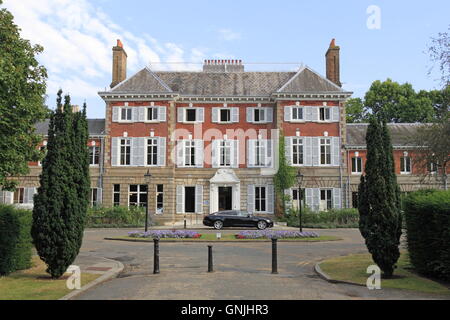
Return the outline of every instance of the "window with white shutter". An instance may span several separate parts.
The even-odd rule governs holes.
[[[119,152],[119,165],[122,166],[127,166],[131,165],[131,139],[120,139],[119,142],[120,144],[118,152]]]
[[[294,137],[296,138],[292,138],[292,165],[296,166],[300,166],[304,164],[304,151],[303,140],[302,138]]]
[[[331,139],[329,138],[321,138],[320,141],[320,165],[330,165],[332,164],[331,155]]]
[[[158,140],[158,166],[162,167],[166,166],[166,137],[159,137]]]
[[[146,155],[147,153],[146,160],[146,165],[149,166],[158,166],[158,153],[159,139],[157,138],[150,138],[146,140],[148,141],[147,142]]]
[[[119,121],[122,122],[129,122],[133,121],[133,109],[128,107],[122,107],[121,109],[120,107],[119,117]]]
[[[295,122],[300,122],[305,121],[304,112],[304,108],[302,107],[292,107],[292,121]]]
[[[184,140],[183,142],[184,144],[184,148],[183,146],[184,152],[184,161],[183,166],[186,167],[195,167],[196,165],[195,157],[196,155],[195,140]]]
[[[292,165],[292,137],[285,137],[285,154],[286,160],[288,165]]]
[[[195,201],[196,213],[199,214],[203,214],[203,185],[196,185],[195,190]]]
[[[321,121],[326,122],[331,121],[331,108],[327,107],[323,107],[319,108],[319,121]]]
[[[148,122],[158,122],[159,120],[159,115],[160,111],[158,107],[147,107],[146,110],[146,114],[145,121]]]

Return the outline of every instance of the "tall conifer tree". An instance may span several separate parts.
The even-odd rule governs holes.
[[[380,268],[386,278],[391,277],[394,271],[395,265],[400,255],[399,247],[401,232],[401,219],[399,201],[399,189],[396,180],[392,150],[392,146],[387,126],[385,122],[381,123],[374,115],[371,119],[366,138],[367,148],[367,159],[365,169],[365,175],[361,177],[361,182],[359,188],[359,194],[360,230],[362,235],[365,239],[366,245],[374,261]]]
[[[57,100],[57,108],[51,115],[48,134],[47,155],[43,161],[42,172],[40,179],[40,187],[34,201],[32,233],[34,243],[40,257],[47,265],[47,272],[54,278],[59,278],[73,262],[78,254],[81,246],[88,201],[89,175],[88,167],[87,138],[88,140],[86,113],[84,108],[82,113],[73,113],[69,95],[66,96],[62,105],[62,90],[59,90]]]

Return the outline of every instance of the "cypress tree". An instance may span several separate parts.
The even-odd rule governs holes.
[[[43,162],[40,180],[40,187],[34,201],[32,235],[34,244],[40,257],[47,265],[47,272],[54,278],[60,278],[73,262],[78,254],[81,246],[89,194],[86,190],[87,181],[89,177],[89,171],[84,168],[88,167],[86,118],[85,107],[82,114],[74,114],[70,102],[70,97],[66,96],[62,106],[62,90],[59,90],[57,98],[57,109],[51,114],[48,134],[47,155]]]
[[[374,261],[380,268],[386,278],[391,277],[394,271],[395,265],[400,255],[399,247],[401,232],[401,219],[399,207],[399,189],[397,184],[395,175],[391,141],[386,123],[381,124],[377,117],[372,117],[367,132],[366,140],[367,146],[367,159],[365,169],[365,176],[361,176],[361,182],[359,186],[359,195],[360,195],[358,208],[360,213],[360,220],[359,225],[361,234],[365,239],[366,246],[371,254]]]

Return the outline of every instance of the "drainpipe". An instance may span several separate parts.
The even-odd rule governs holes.
[[[344,203],[343,198],[344,194],[343,190],[342,170],[343,164],[342,158],[339,165],[339,180],[341,191],[341,201],[342,205]],[[342,130],[341,123],[339,123],[339,135],[341,144],[340,148],[340,152],[342,156],[342,146],[343,148],[342,141],[343,141],[342,136]]]

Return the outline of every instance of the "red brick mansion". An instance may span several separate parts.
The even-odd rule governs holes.
[[[247,72],[243,63],[237,60],[206,60],[202,72],[178,72],[154,71],[146,67],[127,78],[127,54],[120,40],[113,49],[113,68],[111,90],[99,93],[106,105],[105,119],[89,119],[91,162],[92,204],[106,206],[149,206],[151,214],[157,219],[168,221],[182,220],[185,215],[200,222],[203,215],[220,210],[246,210],[255,214],[272,215],[276,210],[273,178],[278,166],[279,137],[284,136],[286,158],[291,165],[299,169],[304,176],[302,187],[305,191],[305,203],[315,211],[354,206],[357,198],[357,189],[365,160],[365,138],[366,124],[346,124],[345,102],[353,94],[342,89],[340,79],[340,49],[333,40],[326,53],[326,77],[305,66],[296,72]],[[390,128],[394,146],[396,169],[402,191],[407,192],[420,188],[418,173],[410,154],[413,147],[404,140],[417,127],[412,124],[391,124]],[[39,181],[40,163],[31,163],[29,176],[20,178],[20,188],[14,193],[0,191],[0,202],[30,206]],[[48,123],[38,123],[37,131],[46,135]],[[298,196],[296,189],[287,191],[295,203]],[[144,175],[149,171],[152,176],[149,185],[145,180]],[[439,183],[431,180],[430,185]]]

